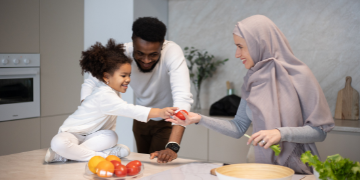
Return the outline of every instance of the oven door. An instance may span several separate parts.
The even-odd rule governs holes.
[[[34,117],[40,117],[40,68],[0,68],[0,121],[4,121],[8,120],[19,119]]]

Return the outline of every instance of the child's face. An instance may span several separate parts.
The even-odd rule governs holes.
[[[125,93],[127,89],[130,82],[131,69],[131,65],[129,63],[125,63],[127,64],[120,65],[120,67],[114,72],[112,76],[108,73],[104,73],[104,77],[105,83],[109,82],[108,83],[107,85],[114,89],[115,90],[122,93]]]

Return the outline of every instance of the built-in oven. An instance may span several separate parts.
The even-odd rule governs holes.
[[[0,121],[5,121],[10,120],[27,118],[36,117],[40,117],[40,54],[0,54]]]

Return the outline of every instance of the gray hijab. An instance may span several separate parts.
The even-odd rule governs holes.
[[[314,127],[320,127],[323,131],[328,132],[334,127],[334,122],[328,105],[322,90],[319,84],[310,69],[302,62],[295,57],[285,36],[271,20],[264,16],[260,15],[254,15],[243,20],[237,23],[232,33],[245,39],[252,59],[253,59],[255,66],[249,69],[245,77],[241,92],[242,98],[246,100],[253,114],[253,133],[263,130],[268,130],[283,127],[301,127],[307,125]],[[295,152],[302,152],[306,150],[311,150],[313,154],[318,155],[316,147],[314,143],[304,144],[299,144],[288,142],[281,142],[282,152],[277,158],[270,148],[266,149],[255,145],[255,160],[259,163],[277,164],[287,166],[289,159],[300,157],[293,157]]]

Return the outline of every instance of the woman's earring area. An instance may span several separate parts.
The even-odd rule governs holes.
[[[107,81],[106,83],[108,86],[109,82],[109,81]]]

